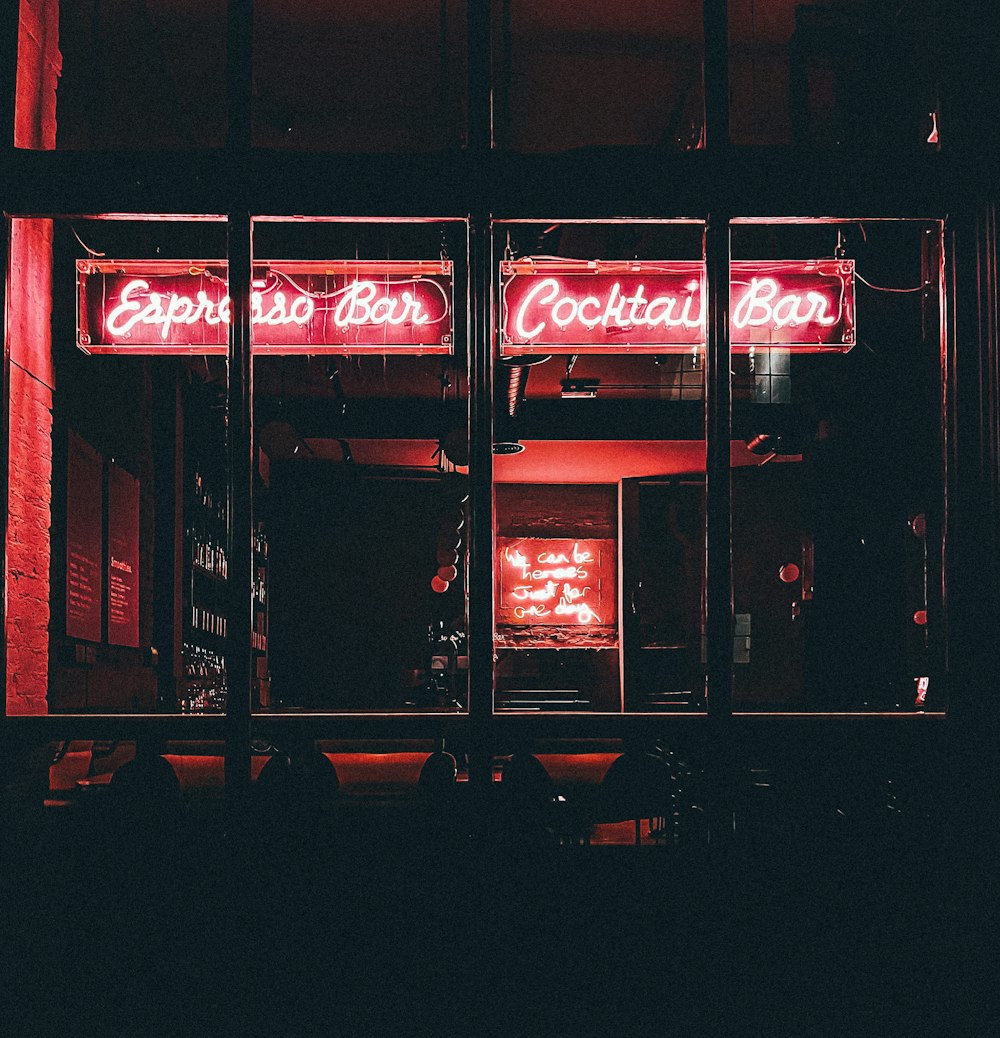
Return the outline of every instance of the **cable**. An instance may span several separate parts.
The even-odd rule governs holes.
[[[71,223],[70,225],[70,229],[74,236],[87,253],[92,257],[106,257],[106,252],[99,252],[90,248],[81,238]]]
[[[911,288],[904,288],[880,286],[871,283],[861,276],[861,274],[855,271],[856,278],[868,287],[874,290],[878,291],[894,293],[910,293],[923,291],[925,286],[923,285]]]

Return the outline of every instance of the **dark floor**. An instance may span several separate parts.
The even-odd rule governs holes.
[[[752,1034],[990,1035],[1000,1033],[1000,1020],[990,999],[998,984],[995,841],[957,825],[919,825],[892,831],[861,825],[669,847],[560,847],[543,828],[470,824],[469,815],[434,807],[421,815],[384,805],[338,820],[321,804],[300,804],[282,810],[251,808],[237,823],[220,808],[186,805],[124,815],[9,810],[4,835],[4,986],[0,1032],[6,1035],[295,1034],[355,1035]]]

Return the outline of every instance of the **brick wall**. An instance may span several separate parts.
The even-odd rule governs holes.
[[[16,220],[11,223],[8,335],[10,353],[9,486],[6,562],[7,714],[45,713],[48,675],[53,382],[51,340],[52,223],[44,220]]]
[[[47,705],[52,448],[52,400],[54,385],[51,349],[52,223],[44,220],[14,220],[11,225],[7,327],[10,356],[9,485],[5,583],[6,603],[5,613],[7,654],[6,695],[8,714],[45,714]],[[15,118],[15,146],[47,150],[56,147],[56,88],[62,62],[58,46],[58,0],[20,0]]]
[[[15,117],[15,147],[32,149],[54,149],[56,134],[56,90],[62,62],[58,44],[58,28],[59,0],[20,0],[20,16],[18,40],[18,60]]]
[[[48,660],[52,390],[12,362],[11,366],[10,475],[7,539],[7,714],[37,714],[46,712]]]

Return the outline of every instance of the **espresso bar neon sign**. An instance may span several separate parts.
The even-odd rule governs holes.
[[[499,599],[497,605],[497,623],[515,626],[546,625],[569,625],[586,627],[613,624],[615,620],[615,593],[614,588],[615,542],[611,540],[548,538],[498,538]]]
[[[639,262],[520,260],[501,265],[501,354],[562,353],[680,353],[703,347],[705,341],[704,266],[701,262]],[[731,264],[730,307],[730,336],[733,352],[748,352],[752,346],[780,346],[799,352],[848,351],[855,342],[853,260],[737,262]]]
[[[300,354],[415,354],[452,352],[452,269],[450,260],[429,261],[331,262],[271,262],[254,266],[251,300],[252,349],[257,353]],[[78,265],[78,346],[87,353],[164,354],[226,354],[231,311],[224,262],[80,261]]]

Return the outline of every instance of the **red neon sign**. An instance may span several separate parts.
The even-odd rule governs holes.
[[[562,353],[680,353],[703,347],[706,338],[703,307],[705,270],[702,262],[534,260],[505,261],[501,266],[501,354]],[[730,332],[733,352],[748,352],[751,346],[782,346],[798,352],[847,351],[854,345],[854,263],[848,260],[737,262],[731,263]]]
[[[252,346],[255,353],[298,354],[420,354],[452,352],[452,268],[450,260],[429,261],[332,262],[272,261],[254,266],[251,299]],[[87,353],[168,354],[226,354],[231,310],[225,261],[86,261],[78,261],[78,346]]]
[[[585,627],[615,624],[616,614],[615,589],[616,541],[608,539],[521,538],[500,537],[498,541],[499,599],[497,605],[497,623],[517,626],[540,625],[572,625]]]

